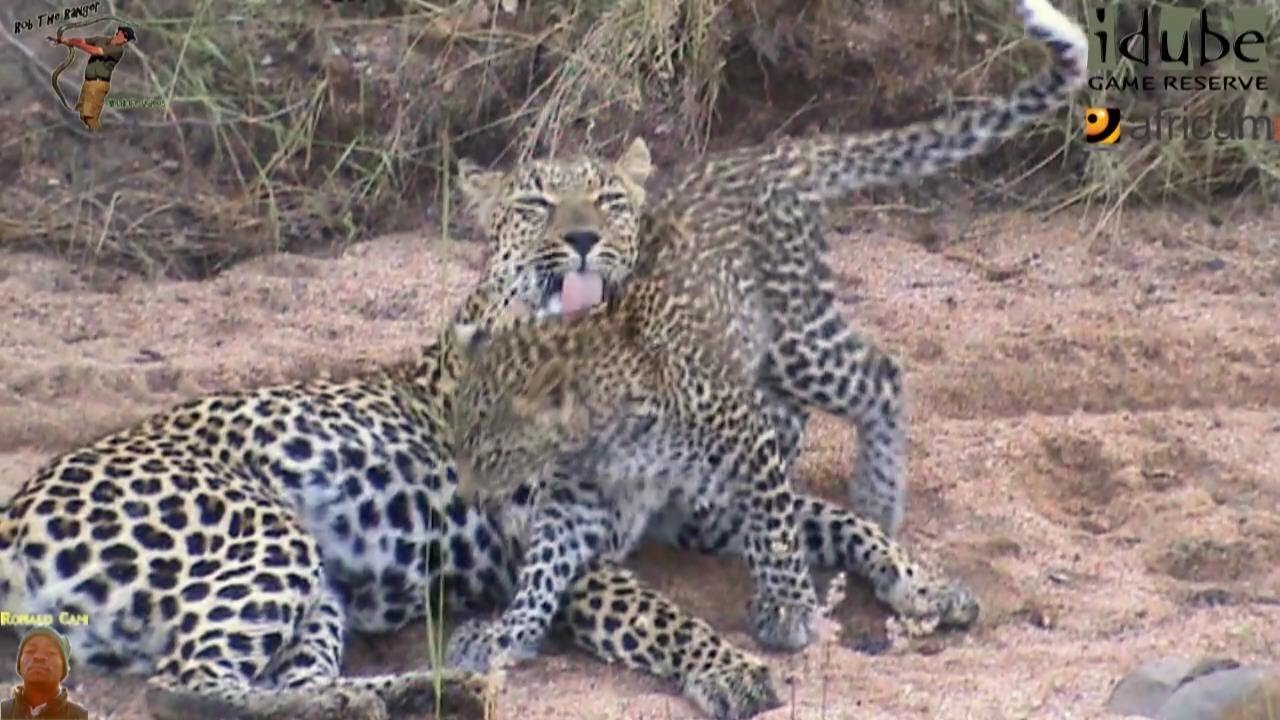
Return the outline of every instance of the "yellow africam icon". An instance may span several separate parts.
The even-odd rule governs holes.
[[[1120,112],[1118,108],[1089,107],[1084,109],[1084,130],[1086,142],[1091,144],[1110,145],[1116,143],[1121,137]]]

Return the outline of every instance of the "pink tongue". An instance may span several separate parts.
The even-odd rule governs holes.
[[[588,309],[602,300],[603,292],[603,279],[598,273],[573,272],[565,276],[562,287],[561,312],[565,314],[576,314]]]

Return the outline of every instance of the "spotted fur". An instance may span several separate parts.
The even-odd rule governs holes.
[[[900,362],[849,327],[836,309],[825,238],[788,238],[783,247],[765,247],[743,227],[762,194],[782,185],[819,208],[856,190],[928,176],[987,152],[1063,104],[1086,76],[1087,42],[1081,29],[1045,0],[1014,0],[1013,5],[1029,36],[1046,44],[1052,58],[1046,69],[1005,97],[980,101],[948,117],[870,134],[840,134],[781,140],[710,155],[673,173],[651,207],[641,187],[652,170],[646,145],[639,139],[612,165],[589,159],[540,159],[511,170],[480,171],[470,163],[462,165],[463,187],[496,248],[488,272],[546,315],[556,313],[556,293],[566,273],[581,269],[602,273],[611,298],[635,271],[652,265],[667,251],[659,240],[638,233],[642,215],[669,218],[698,238],[690,253],[717,245],[759,264],[751,266],[775,331],[761,367],[761,383],[784,400],[802,420],[813,409],[839,416],[856,425],[859,443],[855,473],[848,485],[853,508],[893,536],[900,531],[908,494],[903,478],[906,434]],[[680,257],[665,261],[680,266]]]

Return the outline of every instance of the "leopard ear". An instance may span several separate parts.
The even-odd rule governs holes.
[[[462,196],[477,222],[487,230],[491,227],[492,216],[500,201],[506,176],[505,171],[495,170],[483,170],[476,162],[463,157],[457,163],[457,184]]]
[[[643,138],[636,137],[614,164],[614,169],[635,196],[637,205],[643,204],[645,197],[645,185],[652,172],[653,167],[649,150]]]

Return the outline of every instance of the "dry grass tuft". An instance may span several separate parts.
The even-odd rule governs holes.
[[[207,277],[242,259],[273,250],[332,252],[373,234],[415,228],[433,219],[451,236],[450,168],[460,155],[486,162],[511,162],[536,154],[613,151],[639,133],[654,141],[659,165],[702,149],[765,139],[774,134],[878,128],[930,115],[973,94],[1002,92],[1044,58],[998,2],[911,0],[901,8],[779,0],[466,0],[450,2],[419,0],[295,3],[278,0],[133,0],[126,15],[107,1],[109,11],[135,24],[142,36],[111,94],[163,98],[167,110],[110,110],[103,116],[114,145],[88,141],[77,120],[46,97],[53,52],[33,45],[13,62],[28,69],[28,93],[43,91],[25,110],[12,112],[10,138],[0,143],[0,176],[12,189],[0,202],[0,243],[180,277]],[[1049,211],[1081,202],[1098,208],[1101,226],[1132,202],[1209,202],[1224,192],[1273,191],[1280,166],[1274,141],[1136,143],[1109,154],[1087,152],[1079,132],[1079,105],[987,161],[961,171],[982,202],[1001,202]],[[1230,112],[1236,102],[1275,114],[1275,99],[1209,93],[1162,100],[1214,112]],[[1280,24],[1280,0],[1262,0],[1275,24]],[[1090,104],[1119,104],[1116,98],[1091,92]],[[74,99],[74,72],[67,72],[65,90]],[[1140,121],[1143,108],[1129,107],[1125,117]]]

